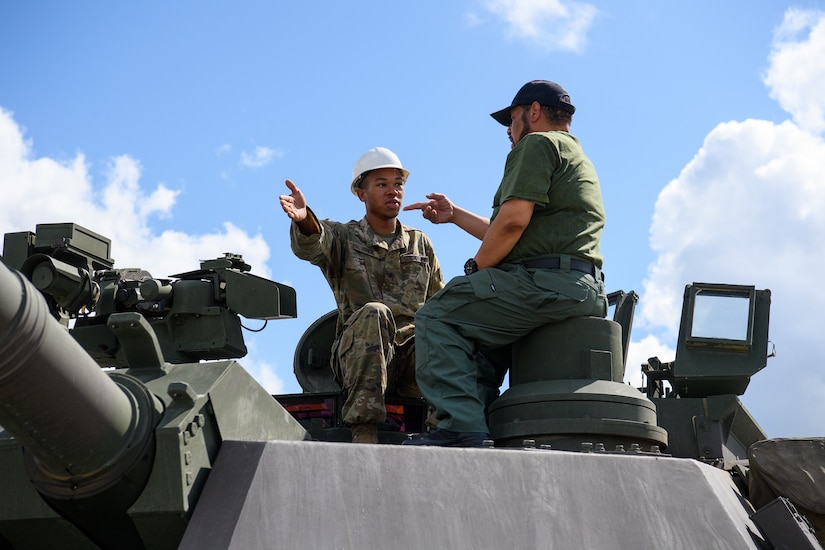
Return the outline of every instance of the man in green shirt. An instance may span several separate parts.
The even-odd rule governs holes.
[[[431,242],[423,232],[401,224],[397,217],[401,209],[408,172],[394,153],[387,148],[372,148],[359,158],[353,171],[350,189],[365,205],[366,213],[363,219],[346,223],[318,219],[309,207],[301,190],[290,180],[285,181],[291,194],[279,196],[282,209],[293,222],[290,228],[290,239],[293,252],[321,269],[334,294],[338,310],[337,331],[332,350],[333,373],[347,395],[343,408],[343,420],[352,427],[352,441],[358,443],[377,443],[377,426],[386,419],[384,396],[387,391],[409,397],[421,397],[415,381],[414,315],[425,301],[444,286],[440,267]]]
[[[513,342],[542,325],[577,316],[606,316],[607,303],[601,270],[600,239],[605,219],[599,183],[594,167],[569,129],[575,109],[565,89],[553,82],[541,80],[525,83],[509,106],[490,115],[505,127],[512,144],[501,183],[494,197],[492,217],[487,219],[454,205],[446,196],[436,193],[427,195],[428,201],[411,204],[405,210],[418,209],[433,223],[451,222],[482,241],[478,252],[465,263],[465,276],[454,278],[416,313],[417,341],[416,378],[425,398],[435,407],[436,428],[403,442],[411,445],[478,446],[488,437],[486,410],[498,394],[508,362],[500,358]]]

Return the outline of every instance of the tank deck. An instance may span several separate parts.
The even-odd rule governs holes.
[[[369,548],[380,547],[417,548],[705,548],[746,549],[762,547],[761,535],[749,518],[744,502],[728,473],[690,459],[537,450],[410,448],[397,446],[312,442],[228,442],[224,443],[212,474],[182,540],[181,549],[220,548]]]

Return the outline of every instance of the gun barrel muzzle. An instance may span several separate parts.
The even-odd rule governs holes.
[[[0,423],[35,459],[39,467],[55,478],[81,478],[94,475],[102,469],[128,445],[136,411],[133,401],[98,365],[72,337],[64,327],[51,316],[43,297],[24,276],[0,263]]]

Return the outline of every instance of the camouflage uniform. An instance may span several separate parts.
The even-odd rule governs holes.
[[[365,219],[343,223],[318,219],[308,208],[308,214],[317,220],[321,234],[303,235],[295,223],[291,224],[290,237],[293,252],[300,258],[309,261],[321,269],[333,292],[338,307],[337,336],[332,349],[332,366],[336,379],[348,394],[343,409],[344,421],[349,424],[381,423],[386,417],[384,395],[388,391],[405,396],[421,396],[415,380],[414,315],[427,299],[444,286],[440,266],[429,238],[420,231],[398,223],[394,237],[385,238],[375,233]]]

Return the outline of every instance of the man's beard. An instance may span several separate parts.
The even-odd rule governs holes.
[[[521,120],[523,125],[522,130],[519,136],[519,141],[527,135],[533,131],[530,125],[529,118],[529,113],[527,109],[522,109]]]

